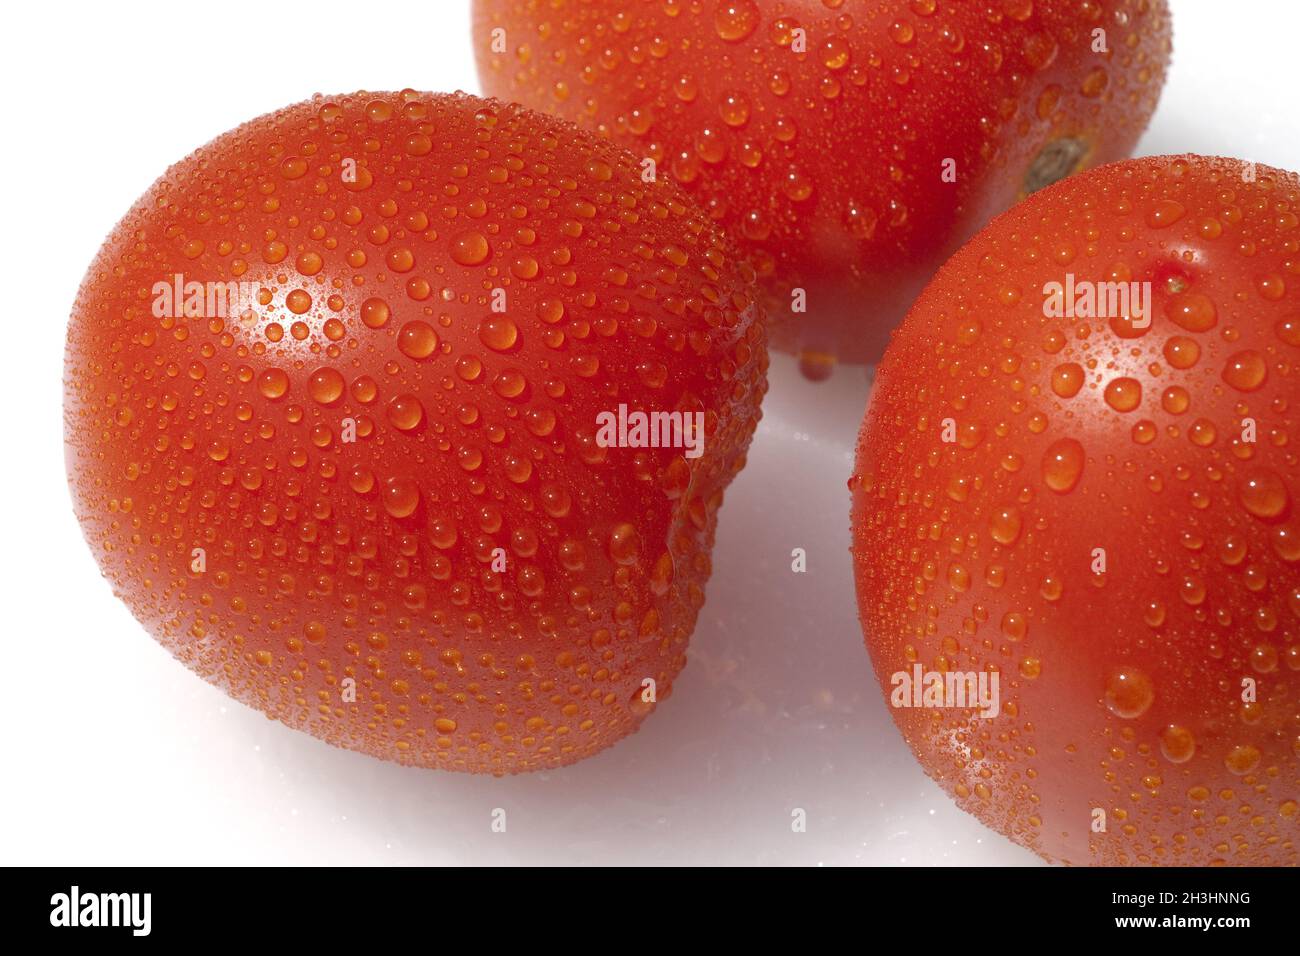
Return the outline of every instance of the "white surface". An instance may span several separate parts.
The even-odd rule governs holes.
[[[71,514],[61,455],[61,363],[66,317],[84,270],[110,227],[168,164],[241,121],[313,94],[358,89],[477,89],[468,41],[468,0],[282,7],[241,1],[220,4],[19,4],[5,10],[9,47],[1,64],[8,95],[0,169],[4,193],[5,336],[0,361],[9,409],[3,420],[0,578],[5,608],[0,727],[5,772],[0,794],[0,862],[48,864],[647,862],[994,864],[1037,860],[964,814],[927,780],[898,737],[877,690],[857,624],[848,554],[847,479],[867,385],[861,372],[841,371],[828,385],[810,386],[780,359],[749,466],[727,495],[706,606],[691,645],[691,662],[669,702],[634,736],[594,759],[559,772],[501,780],[410,770],[338,750],[269,721],[191,676],[148,637],[104,584]],[[1291,0],[1174,0],[1175,64],[1141,154],[1200,150],[1300,170],[1300,124],[1293,98],[1297,13]],[[790,574],[792,547],[808,549],[808,574]],[[488,828],[495,806],[509,813],[505,835]],[[807,810],[808,833],[791,833],[791,810]]]

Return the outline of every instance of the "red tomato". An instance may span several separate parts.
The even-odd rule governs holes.
[[[722,491],[742,465],[765,387],[766,349],[748,269],[674,184],[643,184],[634,156],[556,119],[472,97],[405,93],[316,98],[242,125],[173,167],[126,215],[93,262],[74,306],[65,358],[68,475],[82,528],[112,586],[151,633],[190,668],[245,703],[328,742],[406,764],[501,774],[573,763],[626,736],[673,687],[703,596]],[[608,446],[597,418],[620,407],[705,424],[702,455],[687,447]]]
[[[893,328],[933,273],[963,240],[1024,194],[1076,170],[1129,155],[1156,104],[1170,55],[1170,17],[1165,0],[881,0],[584,0],[575,4],[537,0],[475,0],[476,51],[485,92],[569,118],[615,138],[685,185],[749,252],[767,294],[773,345],[801,355],[806,374],[823,378],[834,361],[875,361]]]
[[[1297,864],[1300,782],[1300,465],[1300,176],[1230,160],[1185,156],[1124,161],[1059,182],[997,218],[944,266],[907,316],[879,368],[852,478],[854,559],[861,617],[874,665],[898,726],[930,775],[983,822],[1050,859],[1079,864]],[[1000,713],[987,717],[956,707],[959,678],[969,691],[981,673],[1000,682]],[[916,706],[907,683],[936,687],[954,675],[945,707]]]

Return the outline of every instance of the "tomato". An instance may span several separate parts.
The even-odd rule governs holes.
[[[1047,858],[1077,864],[1296,864],[1300,760],[1300,258],[1300,176],[1233,160],[1180,155],[1121,162],[1063,180],[995,219],[943,267],[908,314],[879,368],[851,479],[853,547],[860,615],[876,672],[901,732],[929,774],[980,820]],[[1000,708],[968,706],[981,677],[1000,684]],[[931,706],[913,690],[935,688]]]
[[[184,664],[237,699],[330,743],[406,764],[499,774],[569,764],[626,736],[670,692],[703,599],[719,505],[757,424],[768,358],[752,272],[676,185],[643,183],[635,157],[560,120],[475,98],[401,92],[312,99],[240,126],[173,167],[138,201],[102,247],[79,292],[70,323],[65,368],[67,468],[78,517],[106,577],[143,625]],[[601,427],[620,408],[680,423],[657,446]]]
[[[749,253],[766,294],[774,347],[801,355],[804,372],[815,379],[829,374],[834,361],[873,362],[920,289],[961,242],[1018,198],[1071,172],[1128,156],[1156,105],[1170,57],[1170,15],[1165,0],[881,0],[476,0],[474,21],[480,77],[487,93],[570,118],[617,140],[684,185]]]

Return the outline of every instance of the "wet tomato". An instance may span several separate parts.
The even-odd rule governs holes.
[[[1300,535],[1300,176],[1231,160],[1184,156],[1125,161],[1081,174],[1041,191],[992,222],[942,268],[905,320],[880,365],[851,483],[854,559],[861,617],[874,665],[898,726],[930,775],[980,820],[1050,859],[1079,864],[1296,864],[1300,816]],[[996,678],[1001,700],[977,712],[970,695]]]
[[[561,115],[614,138],[686,186],[749,253],[768,298],[773,345],[800,354],[806,375],[824,377],[835,361],[876,361],[892,328],[933,273],[961,242],[1019,197],[1076,170],[1128,156],[1156,104],[1170,56],[1170,16],[1165,0],[884,0],[582,0],[475,0],[476,55],[486,92]]]
[[[635,156],[557,119],[467,96],[402,93],[314,99],[263,117],[223,136],[170,169],[117,226],[89,270],[72,313],[64,368],[68,470],[77,516],[106,576],[143,625],[183,663],[239,700],[330,743],[410,765],[502,773],[565,765],[626,736],[670,691],[702,601],[722,492],[743,462],[765,387],[766,350],[749,268],[675,184],[642,182]],[[702,422],[703,448],[602,442],[598,421],[620,407]]]

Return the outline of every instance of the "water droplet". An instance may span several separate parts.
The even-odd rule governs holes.
[[[813,182],[798,169],[791,168],[783,180],[783,189],[787,197],[793,201],[800,202],[807,200],[813,193]]]
[[[717,6],[714,19],[715,28],[719,37],[728,42],[738,42],[749,36],[756,28],[760,19],[760,13],[754,0],[721,0]]]
[[[1196,420],[1188,430],[1188,437],[1190,441],[1200,447],[1208,447],[1214,443],[1217,437],[1217,431],[1214,425],[1207,419],[1201,418]]]
[[[1194,755],[1196,747],[1195,739],[1191,731],[1181,725],[1170,725],[1162,731],[1160,743],[1161,752],[1167,760],[1173,763],[1185,763]]]
[[[1245,392],[1254,391],[1262,387],[1267,377],[1268,369],[1266,360],[1260,352],[1253,350],[1243,350],[1232,355],[1227,361],[1222,374],[1223,380],[1233,388]]]
[[[1141,401],[1142,393],[1142,386],[1136,379],[1129,377],[1119,377],[1108,382],[1104,391],[1104,397],[1106,404],[1115,410],[1124,413],[1132,411],[1138,407]]]
[[[318,253],[310,251],[305,251],[299,255],[296,261],[296,267],[300,274],[308,276],[317,274],[323,267],[323,259]]]
[[[1019,511],[1013,507],[1006,507],[996,510],[990,520],[990,533],[997,542],[1009,546],[1015,543],[1021,533],[1022,521]]]
[[[1198,577],[1189,574],[1183,578],[1179,586],[1179,596],[1188,606],[1198,607],[1204,603],[1207,593],[1205,583]]]
[[[719,164],[727,155],[727,144],[721,133],[714,129],[706,126],[697,132],[694,144],[697,155],[708,164]]]
[[[1115,716],[1127,719],[1134,719],[1145,714],[1155,700],[1154,684],[1145,673],[1135,667],[1127,667],[1114,670],[1108,679],[1105,694],[1106,705]]]
[[[1140,445],[1150,444],[1157,437],[1157,429],[1155,423],[1146,418],[1135,423],[1131,431],[1131,436],[1134,442]]]
[[[308,382],[308,391],[313,400],[324,405],[329,405],[335,402],[342,396],[345,386],[345,381],[341,373],[330,367],[322,367],[313,372]]]
[[[377,297],[372,297],[367,299],[361,304],[360,315],[363,323],[369,328],[378,329],[386,325],[391,315],[390,309],[386,301]]]
[[[1144,609],[1143,614],[1144,623],[1153,628],[1159,628],[1164,624],[1167,614],[1166,609],[1163,603],[1157,600],[1151,600]]]
[[[453,260],[462,266],[475,266],[481,264],[487,260],[490,254],[490,247],[486,237],[476,231],[469,231],[458,234],[451,240],[450,249],[450,254]]]
[[[1193,332],[1204,332],[1214,327],[1217,322],[1217,310],[1213,301],[1206,295],[1196,292],[1182,292],[1169,297],[1165,306],[1165,314],[1173,322],[1185,330]]]
[[[273,400],[279,399],[287,393],[290,383],[289,377],[285,371],[279,368],[272,367],[263,371],[258,379],[258,391],[266,398]]]
[[[1069,493],[1077,484],[1084,468],[1085,456],[1083,446],[1074,438],[1065,438],[1054,442],[1045,452],[1041,465],[1041,473],[1044,481],[1052,490],[1062,494]]]
[[[799,354],[799,369],[803,376],[810,381],[824,381],[832,375],[836,364],[836,357],[832,354],[818,351],[806,350]]]
[[[524,392],[528,385],[526,377],[517,369],[509,368],[503,370],[493,379],[492,386],[494,391],[503,398],[513,399],[518,397]]]
[[[1185,206],[1174,200],[1164,199],[1156,202],[1149,210],[1146,217],[1146,224],[1153,228],[1161,228],[1169,226],[1180,220],[1185,214]]]
[[[1096,67],[1085,76],[1080,88],[1083,95],[1089,98],[1098,98],[1108,85],[1108,75],[1102,67]]]
[[[294,289],[285,297],[285,304],[291,313],[297,315],[301,315],[307,312],[312,306],[312,296],[304,290],[300,289]]]
[[[1263,519],[1275,518],[1283,513],[1289,505],[1289,493],[1286,484],[1278,474],[1268,469],[1259,469],[1247,477],[1239,486],[1239,498],[1243,506],[1250,514]]]
[[[723,97],[720,107],[720,116],[727,125],[733,127],[741,127],[746,124],[750,116],[750,106],[749,101],[743,93],[737,92],[730,92]]]
[[[1257,278],[1256,286],[1262,298],[1271,301],[1279,301],[1285,294],[1285,280],[1279,275],[1271,274]]]
[[[1033,70],[1042,71],[1052,64],[1058,55],[1059,47],[1055,38],[1049,33],[1045,31],[1038,31],[1026,37],[1022,43],[1022,52],[1026,61]]]
[[[1294,316],[1281,319],[1275,325],[1275,331],[1278,336],[1285,344],[1295,347],[1300,347],[1300,316]]]
[[[1161,396],[1161,406],[1168,413],[1174,415],[1184,414],[1190,406],[1191,397],[1189,392],[1181,386],[1172,386],[1164,390]]]
[[[1083,369],[1079,364],[1071,362],[1057,366],[1053,371],[1051,378],[1051,389],[1057,395],[1064,398],[1072,397],[1077,394],[1084,382],[1085,375]]]
[[[478,334],[480,341],[487,347],[499,352],[505,352],[514,348],[518,340],[518,328],[511,318],[503,315],[495,315],[484,319],[480,324]]]
[[[833,71],[838,71],[843,69],[848,65],[851,53],[848,43],[841,38],[833,35],[825,41],[822,48],[822,55],[824,66]]]
[[[639,536],[635,527],[628,523],[622,523],[615,526],[611,531],[608,546],[611,559],[617,564],[625,566],[636,564],[640,547]]]
[[[1245,775],[1255,769],[1261,758],[1259,750],[1252,745],[1239,745],[1232,748],[1225,757],[1225,767],[1233,774],[1239,776]]]
[[[1250,660],[1252,669],[1261,674],[1268,674],[1276,671],[1278,664],[1278,653],[1274,646],[1267,644],[1259,644],[1251,651]]]
[[[412,359],[424,359],[432,355],[439,345],[439,338],[435,329],[427,323],[421,320],[413,320],[404,324],[398,335],[398,347],[401,352]]]
[[[1200,347],[1194,339],[1184,336],[1173,336],[1165,343],[1163,354],[1166,360],[1174,369],[1185,370],[1191,368],[1198,362],[1200,355]]]
[[[418,487],[412,479],[405,477],[394,477],[387,479],[384,483],[382,491],[382,499],[385,510],[395,518],[405,518],[412,514],[419,505],[420,495]]]
[[[400,394],[390,400],[386,408],[387,418],[394,427],[402,431],[411,431],[419,427],[424,419],[424,409],[420,401],[416,396],[409,394]]]
[[[396,273],[404,273],[410,271],[414,266],[415,261],[414,256],[410,249],[403,247],[399,247],[390,250],[387,255],[386,260],[389,268]]]

